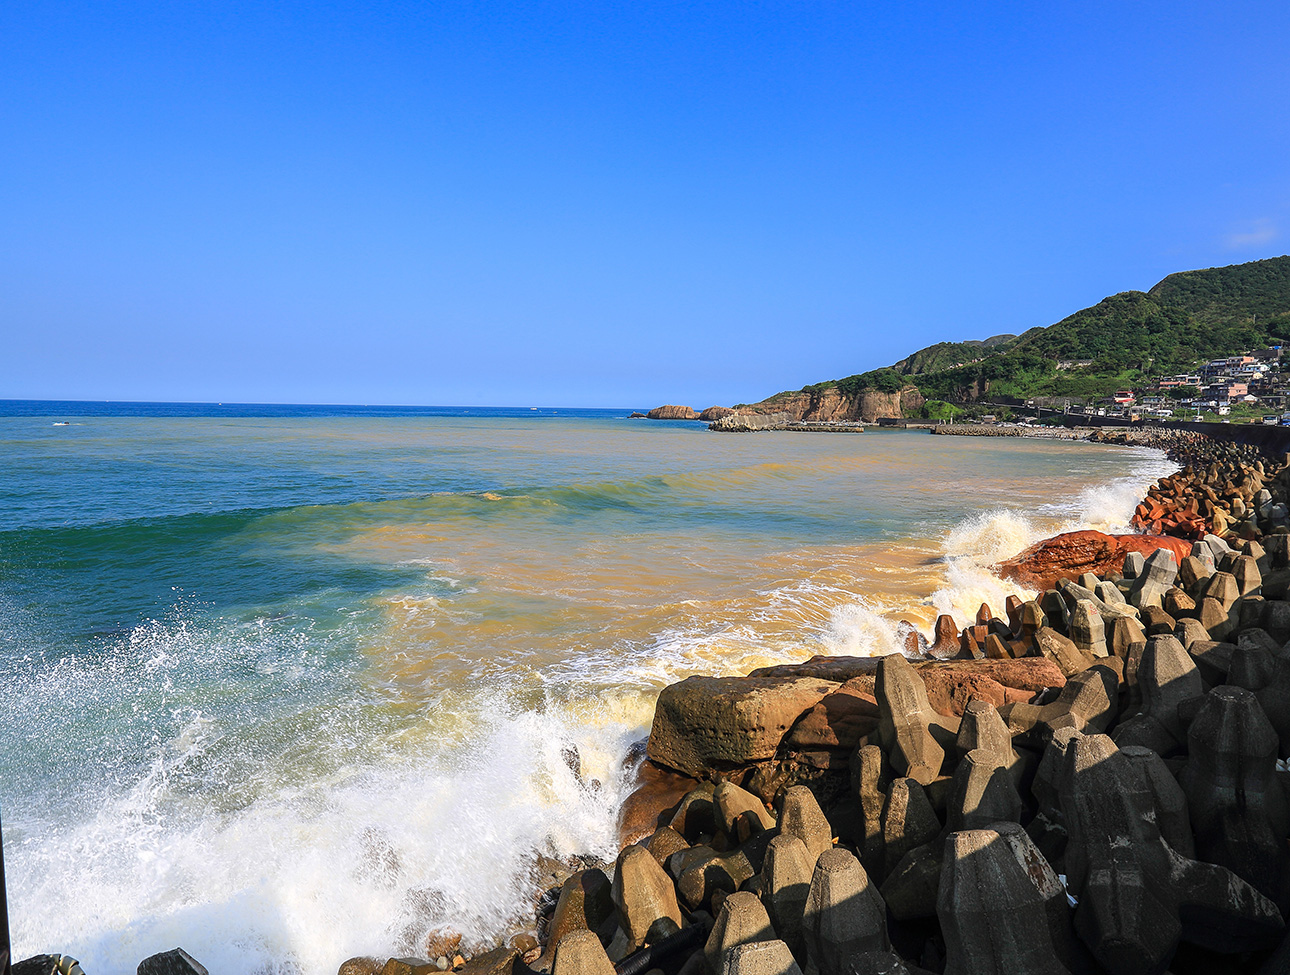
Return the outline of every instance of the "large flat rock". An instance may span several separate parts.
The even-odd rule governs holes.
[[[717,678],[694,676],[665,688],[659,696],[647,750],[650,760],[692,776],[703,778],[709,770],[732,769],[773,758],[784,736],[802,714],[839,687],[839,683],[815,677],[782,676]]]

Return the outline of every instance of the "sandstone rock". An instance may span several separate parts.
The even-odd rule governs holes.
[[[695,420],[700,417],[691,407],[679,405],[665,405],[649,410],[646,416],[651,419],[686,420]]]
[[[997,825],[990,828],[952,833],[946,840],[937,911],[945,938],[947,957],[945,975],[1070,975],[1060,956],[1070,957],[1069,912],[1062,883],[1020,826]]]
[[[666,917],[679,927],[683,922],[672,881],[647,850],[638,846],[631,846],[622,851],[617,861],[612,888],[612,898],[618,910],[619,924],[627,936],[633,949],[642,945],[650,928],[659,918]]]
[[[834,748],[852,749],[867,735],[877,727],[879,714],[871,683],[864,678],[853,678],[832,693],[828,694],[799,718],[783,739],[787,747],[803,749]]]
[[[705,422],[713,422],[721,419],[724,417],[734,415],[736,411],[730,408],[718,406],[710,406],[699,414],[698,419]]]
[[[1086,571],[1102,577],[1120,569],[1127,553],[1151,553],[1159,549],[1168,549],[1180,560],[1189,555],[1191,544],[1180,539],[1145,535],[1111,535],[1086,530],[1062,534],[1038,543],[1015,557],[1000,564],[999,575],[1034,589],[1052,589],[1060,578],[1074,578]]]
[[[705,945],[704,952],[710,972],[719,975],[723,972],[725,953],[736,946],[776,940],[776,936],[766,911],[761,902],[753,893],[737,892],[726,898],[717,916],[715,924]]]
[[[405,957],[403,958],[391,958],[379,969],[380,975],[437,975],[441,971],[436,964],[426,959],[414,957]]]
[[[886,908],[881,896],[856,857],[841,849],[833,849],[822,855],[817,863],[810,887],[802,925],[809,958],[821,975],[846,975],[848,958],[859,952],[888,950],[890,946],[886,924]]]
[[[637,774],[637,785],[620,807],[618,825],[620,847],[635,842],[655,831],[666,812],[677,806],[684,796],[699,784],[696,780],[688,776],[680,775],[646,760],[642,762]]]
[[[614,966],[599,939],[589,930],[575,930],[565,935],[556,947],[554,956],[553,975],[614,975]]]
[[[723,678],[691,677],[663,689],[658,699],[647,750],[650,760],[697,778],[704,778],[711,770],[732,768],[773,757],[784,735],[804,712],[838,687],[836,683],[810,678]]]

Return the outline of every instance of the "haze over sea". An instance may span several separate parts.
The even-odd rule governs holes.
[[[1147,483],[1174,468],[1158,452],[1066,442],[946,437],[876,429],[861,435],[714,435],[697,423],[627,420],[627,411],[108,405],[0,402],[0,585],[0,783],[15,958],[50,949],[72,952],[95,975],[130,974],[140,958],[181,944],[214,972],[330,974],[349,955],[416,953],[428,929],[451,923],[472,941],[503,933],[533,896],[526,865],[535,855],[616,854],[615,811],[630,785],[629,747],[646,736],[658,688],[693,673],[728,674],[820,653],[871,654],[898,649],[905,619],[927,630],[939,611],[966,623],[984,598],[999,610],[1011,588],[986,568],[1041,536],[1072,526],[1123,527]],[[581,757],[580,777],[564,759],[571,748]]]

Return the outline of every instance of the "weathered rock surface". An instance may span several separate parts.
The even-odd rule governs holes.
[[[680,405],[665,405],[649,410],[646,415],[649,419],[685,420],[699,420],[699,416],[691,407]]]
[[[1181,539],[1162,536],[1140,535],[1112,535],[1090,530],[1082,530],[1062,534],[1040,542],[998,566],[999,575],[1034,589],[1052,589],[1061,578],[1073,579],[1088,571],[1100,576],[1122,569],[1126,554],[1133,552],[1149,555],[1160,549],[1166,549],[1174,553],[1178,562],[1190,555],[1191,543]]]

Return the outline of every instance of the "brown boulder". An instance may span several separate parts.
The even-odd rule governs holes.
[[[640,765],[635,789],[628,795],[619,812],[619,842],[620,848],[651,834],[657,829],[664,813],[669,813],[677,807],[682,799],[699,784],[696,780],[656,765],[647,759]]]
[[[654,762],[698,778],[705,778],[710,772],[733,769],[774,757],[781,740],[801,715],[838,687],[838,683],[807,677],[745,677],[717,678],[693,676],[663,689],[658,699],[647,749],[648,757]]]
[[[998,566],[999,575],[1036,590],[1053,589],[1060,578],[1074,579],[1087,571],[1100,576],[1121,571],[1126,553],[1138,552],[1148,557],[1158,549],[1170,549],[1179,563],[1191,553],[1191,542],[1171,537],[1148,535],[1109,535],[1089,529],[1061,534],[1040,542]]]
[[[850,680],[833,693],[827,695],[798,719],[784,739],[784,744],[797,749],[842,748],[852,751],[861,739],[877,727],[879,712],[874,692],[874,678],[861,676]]]
[[[649,419],[689,420],[696,420],[700,417],[691,407],[679,405],[664,405],[651,410],[646,414]]]

